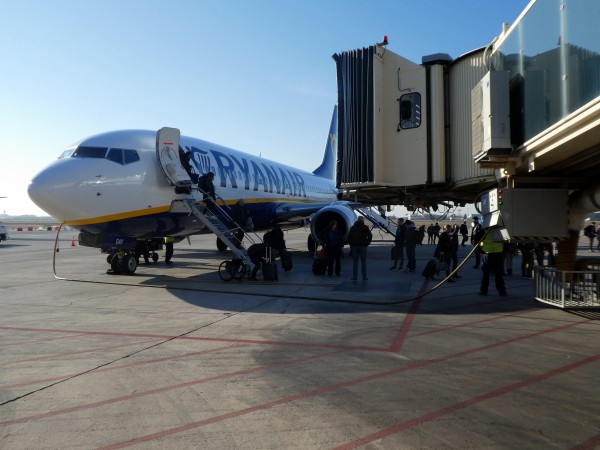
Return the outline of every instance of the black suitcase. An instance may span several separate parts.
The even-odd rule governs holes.
[[[263,265],[263,275],[264,281],[278,281],[278,267],[276,263],[274,262],[265,262]]]
[[[277,265],[275,261],[273,261],[272,254],[272,249],[268,246],[266,249],[265,261],[262,266],[263,276],[264,281],[278,281],[278,269]]]
[[[325,275],[327,268],[327,264],[326,253],[324,249],[316,250],[315,253],[312,266],[312,271],[314,275]]]
[[[289,271],[292,269],[293,265],[291,254],[290,252],[284,249],[285,250],[281,250],[280,255],[281,260],[282,268],[285,272]]]

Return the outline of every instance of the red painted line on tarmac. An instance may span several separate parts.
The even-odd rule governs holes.
[[[499,316],[493,317],[470,322],[465,322],[460,324],[447,326],[434,329],[418,333],[411,336],[408,338],[413,338],[446,331],[453,329],[471,326],[477,324],[479,324],[499,320],[507,317],[501,315]]]
[[[485,401],[507,394],[524,387],[544,381],[550,378],[598,361],[600,361],[600,353],[574,363],[563,366],[552,370],[500,388],[455,404],[390,427],[335,448],[337,450],[347,450],[355,448],[403,431],[410,428],[429,422],[443,416],[466,408]]]
[[[343,352],[338,350],[305,357],[289,361],[250,368],[205,378],[182,383],[176,385],[166,386],[146,391],[142,391],[128,395],[91,403],[53,411],[32,416],[0,422],[0,425],[8,425],[28,422],[54,416],[93,408],[155,394],[196,385],[228,378],[235,376],[259,372],[275,368],[288,366],[306,362],[331,356]]]
[[[138,345],[147,343],[152,342],[157,342],[157,339],[151,339],[147,340],[129,343],[103,347],[98,347],[90,349],[73,352],[68,352],[39,357],[20,360],[10,361],[0,363],[0,367],[26,362],[27,362],[56,359],[66,356],[70,356],[80,354],[91,353],[125,347]]]
[[[396,336],[393,340],[390,346],[389,350],[392,352],[399,352],[403,346],[413,321],[416,316],[416,313],[424,297],[420,297],[413,301],[410,308],[408,312],[405,316],[404,320]]]
[[[318,348],[340,350],[361,350],[386,352],[390,349],[385,348],[362,346],[348,346],[328,344],[311,344],[295,342],[255,340],[245,339],[212,338],[188,336],[175,336],[147,334],[110,332],[67,330],[38,329],[28,328],[6,327],[0,327],[0,329],[22,331],[54,332],[61,333],[68,333],[88,335],[114,336],[133,337],[140,337],[162,339],[171,339],[216,342],[224,342],[246,344],[269,345],[297,347],[312,348]]]
[[[344,382],[315,389],[256,406],[195,422],[176,427],[101,448],[105,450],[122,448],[162,438],[174,434],[251,413],[315,396],[332,392],[348,387],[407,371],[421,368],[469,355],[482,351],[550,333],[560,331],[590,322],[590,320],[575,322],[513,338],[495,343],[426,361],[419,362],[411,365],[373,374]]]
[[[16,342],[3,344],[0,344],[0,348],[2,348],[14,346],[31,344],[43,342],[43,343],[56,340],[64,339],[73,338],[72,334],[67,336],[60,336],[52,338],[39,339],[23,341]]]
[[[426,277],[417,295],[417,298],[413,301],[409,310],[405,317],[403,322],[400,328],[389,349],[392,352],[399,352],[401,349],[407,336],[418,309],[423,299],[423,295],[426,291],[429,280]]]
[[[599,447],[600,447],[600,435],[596,435],[584,442],[572,448],[571,450],[593,450]]]
[[[243,347],[247,347],[247,344],[237,344],[224,347],[220,347],[201,351],[187,353],[169,357],[158,358],[150,360],[146,360],[138,362],[105,367],[91,371],[86,373],[86,376],[117,370],[161,362],[165,361],[182,359],[193,356],[199,356],[205,354]],[[44,379],[32,380],[25,382],[3,385],[0,386],[0,390],[12,389],[29,385],[45,383],[74,377],[80,374],[78,373],[73,373]]]

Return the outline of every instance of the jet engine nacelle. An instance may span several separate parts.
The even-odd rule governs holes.
[[[348,243],[348,236],[350,228],[353,225],[357,218],[355,212],[344,202],[337,202],[321,209],[310,217],[310,224],[311,234],[308,240],[308,246],[309,250],[314,250],[314,242],[318,240],[321,233],[328,228],[330,222],[334,220],[337,221],[337,227],[344,237],[344,242]]]

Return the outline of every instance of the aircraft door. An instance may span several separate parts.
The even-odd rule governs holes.
[[[190,177],[181,164],[179,156],[179,149],[180,131],[175,128],[163,127],[157,132],[156,145],[156,153],[159,164],[165,176],[171,185],[178,187],[190,188],[192,184]]]

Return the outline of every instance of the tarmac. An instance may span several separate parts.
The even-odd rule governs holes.
[[[124,448],[163,449],[457,449],[600,449],[600,311],[563,311],[534,301],[531,280],[520,276],[520,258],[515,259],[514,275],[505,278],[509,297],[500,297],[491,283],[488,297],[478,296],[481,274],[469,259],[459,272],[462,278],[419,296],[425,288],[421,271],[434,252],[434,245],[417,246],[417,272],[389,271],[391,240],[377,232],[368,252],[368,281],[351,281],[351,257],[342,258],[342,276],[314,276],[311,271],[312,256],[306,249],[307,230],[301,229],[285,233],[295,264],[290,272],[279,271],[279,282],[221,281],[217,266],[231,254],[216,251],[215,236],[196,236],[175,245],[174,265],[165,266],[163,251],[157,264],[140,265],[133,276],[107,275],[106,257],[96,249],[79,246],[72,231],[62,236],[54,253],[54,231],[11,232],[9,241],[0,243],[0,437],[1,449],[111,449]],[[580,256],[595,256],[581,240]],[[461,262],[473,247],[460,247]],[[53,276],[53,254],[58,278]]]

